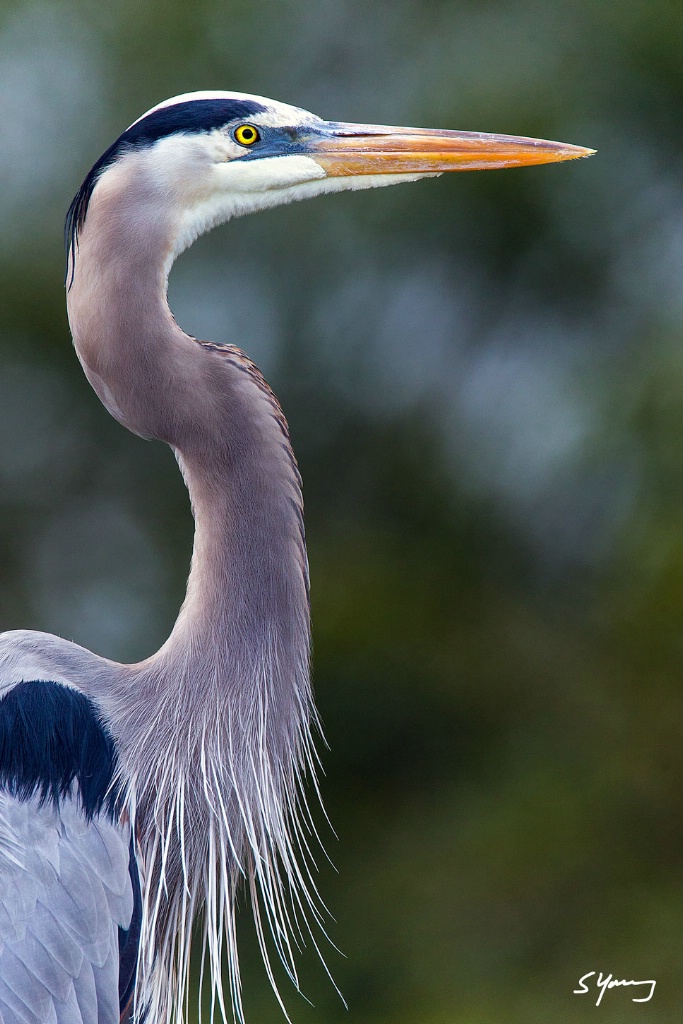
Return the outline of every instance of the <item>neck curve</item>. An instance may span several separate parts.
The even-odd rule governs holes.
[[[174,449],[189,491],[197,527],[187,595],[171,637],[158,654],[167,658],[183,642],[197,654],[202,642],[215,649],[223,647],[221,640],[254,649],[270,643],[283,650],[295,643],[308,645],[307,572],[303,531],[301,481],[291,447],[287,425],[278,401],[257,368],[238,348],[197,341],[180,330],[169,309],[166,294],[167,265],[174,248],[178,226],[169,218],[149,219],[146,186],[129,176],[117,184],[112,171],[95,190],[80,236],[67,302],[75,348],[88,378],[106,407],[124,426],[141,435],[165,441]],[[239,661],[243,665],[247,652],[241,648]]]

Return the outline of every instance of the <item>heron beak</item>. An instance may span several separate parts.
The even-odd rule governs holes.
[[[344,176],[386,174],[439,174],[444,172],[480,170],[550,163],[591,156],[596,150],[561,143],[531,138],[471,132],[339,123],[329,123],[321,139],[310,142],[307,148],[309,153],[325,171],[328,176]]]

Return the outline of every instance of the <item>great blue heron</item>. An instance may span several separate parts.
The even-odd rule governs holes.
[[[258,369],[237,347],[195,340],[177,327],[166,301],[166,282],[173,261],[198,235],[233,216],[328,192],[393,184],[450,171],[534,164],[584,157],[590,150],[528,138],[326,122],[299,108],[251,95],[222,92],[183,94],[154,107],[125,131],[93,166],[71,204],[66,223],[68,312],[75,348],[89,381],[110,413],[133,433],[167,442],[174,450],[190,493],[197,528],[186,596],[170,637],[158,652],[139,664],[118,664],[54,636],[28,631],[5,632],[0,639],[0,1016],[4,1024],[109,1024],[134,1013],[155,1024],[181,1022],[186,1013],[192,925],[202,918],[213,996],[224,1019],[231,1014],[221,988],[221,960],[226,953],[232,1012],[243,1019],[235,930],[235,897],[243,879],[249,889],[259,943],[275,990],[266,944],[270,941],[296,985],[293,948],[321,913],[309,868],[308,837],[314,831],[301,789],[303,775],[315,778],[311,726],[316,720],[309,677],[309,603],[300,478],[281,407]]]

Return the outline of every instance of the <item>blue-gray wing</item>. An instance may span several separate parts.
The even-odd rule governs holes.
[[[0,793],[0,1019],[6,1024],[114,1024],[119,1021],[119,929],[128,930],[133,912],[133,892],[129,870],[129,833],[100,814],[88,821],[74,798],[40,805],[38,796],[24,800]]]
[[[90,731],[102,728],[94,715],[91,723],[83,695],[53,683],[24,683],[0,700],[0,1023],[5,1024],[118,1024],[121,1014],[120,952],[133,929],[135,876],[130,867],[130,828],[108,805],[104,789],[97,799],[93,786],[111,779],[111,767],[101,771],[108,747]],[[130,949],[123,990],[131,993]]]

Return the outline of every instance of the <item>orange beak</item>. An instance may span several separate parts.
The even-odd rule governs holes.
[[[384,174],[438,174],[450,171],[480,170],[550,163],[590,156],[595,150],[556,142],[530,138],[470,132],[338,123],[328,123],[317,138],[308,140],[307,151],[323,168],[329,176],[342,176]]]

